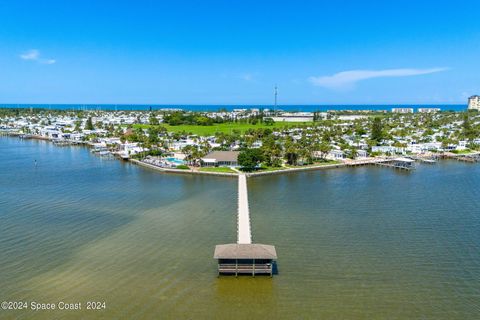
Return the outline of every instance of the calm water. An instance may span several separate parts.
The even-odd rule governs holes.
[[[236,108],[265,108],[272,109],[273,105],[184,105],[135,105],[113,104],[0,104],[0,108],[38,108],[49,109],[72,110],[150,110],[150,108],[153,110],[164,108],[175,108],[192,111],[217,111],[220,109],[232,110]],[[298,111],[309,112],[333,110],[386,110],[390,111],[392,107],[404,107],[417,109],[430,107],[435,108],[439,108],[443,111],[465,111],[468,105],[462,104],[449,104],[427,105],[390,105],[279,105],[278,109],[289,111]]]
[[[83,302],[91,300],[106,301],[107,311],[0,311],[0,319],[114,318],[119,319],[413,319],[480,319],[480,165],[451,162],[420,166],[414,173],[395,172],[387,168],[338,169],[249,179],[249,194],[254,242],[277,245],[279,274],[272,279],[261,277],[217,278],[213,250],[215,244],[235,241],[236,180],[228,178],[181,176],[161,174],[114,160],[103,160],[78,147],[57,147],[42,141],[23,141],[11,138],[0,138],[0,299],[43,302]]]

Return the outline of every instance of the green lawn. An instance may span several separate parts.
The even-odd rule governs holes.
[[[212,172],[229,173],[237,173],[237,172],[228,167],[202,167],[204,168],[200,168],[199,171],[208,172]]]
[[[466,150],[453,150],[452,153],[456,154],[460,154],[460,155],[464,154],[468,154],[472,153],[472,150],[468,149],[464,149]]]
[[[274,129],[275,128],[294,127],[306,125],[311,125],[314,123],[312,122],[297,123],[293,122],[276,122],[272,125],[267,125],[258,123],[257,125],[250,124],[246,123],[229,123],[217,124],[209,126],[189,125],[183,125],[173,126],[166,124],[161,124],[161,126],[165,127],[168,131],[173,132],[180,132],[184,131],[197,135],[204,136],[208,136],[213,135],[217,132],[232,133],[235,129],[240,131],[242,133],[249,129],[268,128]],[[137,124],[133,126],[136,127],[147,128],[151,125],[145,124]]]
[[[266,166],[262,166],[255,172],[275,171],[282,170],[288,169],[285,167],[272,167]]]
[[[341,162],[334,160],[326,160],[328,161],[315,162],[312,164],[300,166],[296,166],[286,165],[287,168],[296,168],[313,167],[322,166],[327,165],[340,164]]]

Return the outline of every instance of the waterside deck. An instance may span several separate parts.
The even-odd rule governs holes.
[[[376,165],[390,167],[396,169],[405,170],[409,171],[415,169],[415,160],[407,158],[399,157],[400,158],[389,159],[388,161],[380,162],[376,163]]]
[[[239,274],[258,275],[268,275],[272,276],[274,272],[275,261],[277,257],[275,246],[262,244],[252,244],[252,240],[248,200],[247,179],[246,175],[240,174],[238,177],[238,201],[237,224],[237,243],[216,245],[214,253],[214,257],[218,262],[218,275],[225,274],[238,276]]]
[[[215,246],[214,258],[218,260],[218,274],[233,274],[236,276],[240,274],[257,275],[268,275],[273,276],[274,270],[274,261],[277,257],[275,247],[271,245],[257,244],[224,244]]]
[[[251,237],[250,218],[248,201],[248,197],[246,177],[244,174],[240,174],[238,178],[238,207],[237,230],[237,239],[239,244],[251,244]]]

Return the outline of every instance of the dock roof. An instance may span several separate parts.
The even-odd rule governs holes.
[[[415,160],[407,158],[402,157],[398,157],[398,158],[393,159],[393,161],[402,162],[412,163],[416,161]]]
[[[258,244],[224,244],[215,246],[214,258],[217,259],[277,259],[277,254],[274,246],[270,245]]]

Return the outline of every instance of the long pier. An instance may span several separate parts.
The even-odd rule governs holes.
[[[250,219],[248,199],[247,182],[246,176],[243,174],[238,175],[238,205],[237,228],[237,244],[251,244],[251,232]]]
[[[277,256],[275,247],[271,245],[259,244],[252,243],[250,219],[248,200],[247,183],[247,177],[244,173],[238,175],[238,201],[237,224],[237,243],[216,245],[214,253],[214,257],[218,262],[218,275],[223,274],[237,275],[241,274],[256,275],[268,275],[272,276],[276,271],[276,262]]]

